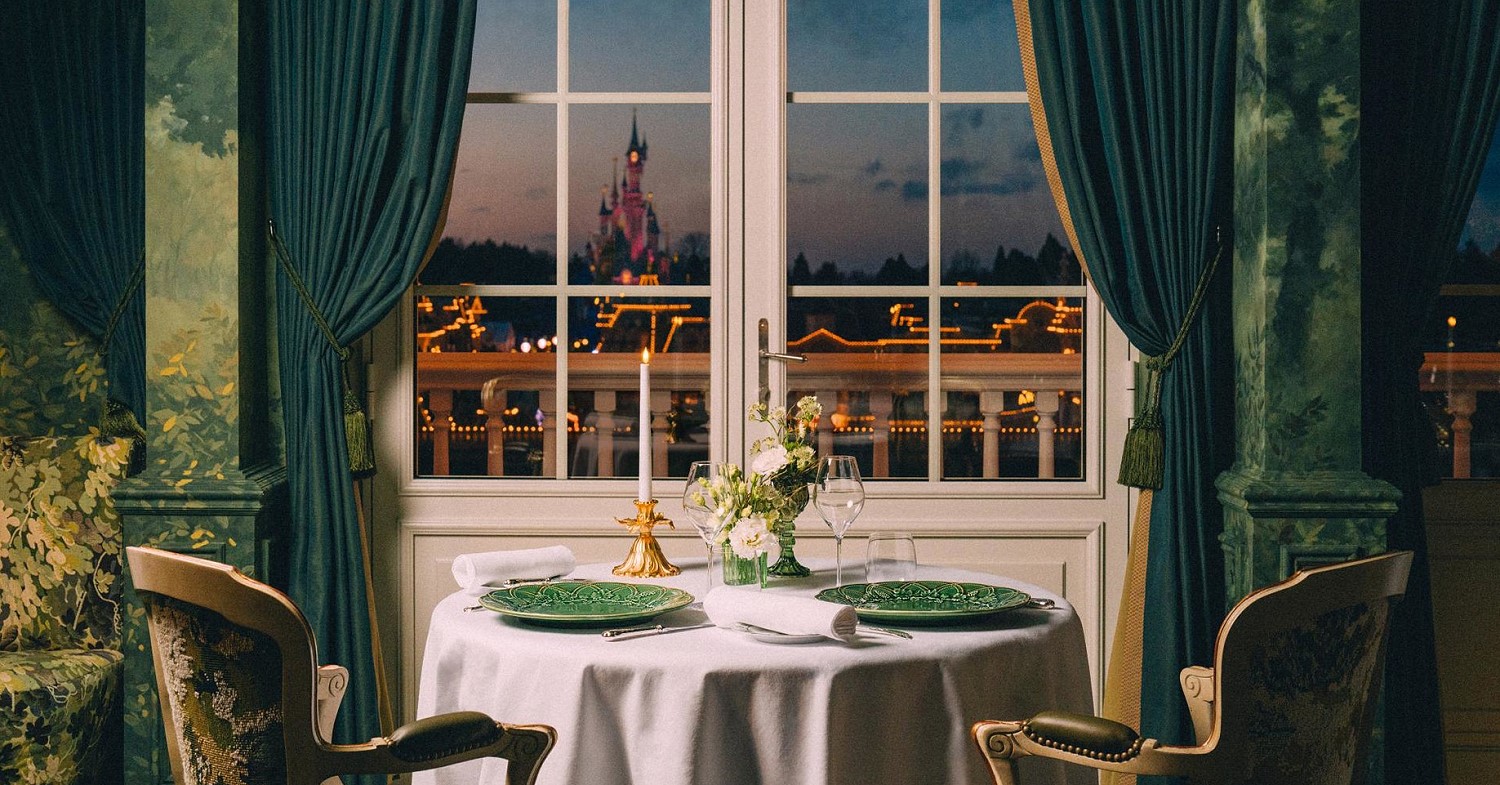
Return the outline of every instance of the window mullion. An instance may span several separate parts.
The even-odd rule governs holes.
[[[554,310],[559,342],[556,353],[554,392],[554,436],[557,447],[554,451],[554,478],[561,480],[567,479],[569,466],[568,453],[567,410],[571,337],[568,320],[568,264],[570,241],[568,236],[570,137],[570,113],[569,0],[558,0],[557,45],[556,57],[557,97],[555,130],[557,155],[555,180],[556,204],[556,264],[555,281],[558,285],[558,293],[554,299]]]
[[[929,320],[928,343],[927,482],[934,483],[942,480],[943,434],[943,412],[946,402],[941,382],[941,341],[943,318],[939,288],[941,281],[941,34],[941,0],[931,0],[929,4],[928,35],[928,171],[928,288],[927,297]]]

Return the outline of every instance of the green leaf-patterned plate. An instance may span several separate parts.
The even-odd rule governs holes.
[[[679,589],[656,585],[600,581],[526,585],[491,591],[478,599],[481,605],[498,613],[538,625],[555,626],[591,626],[612,625],[643,620],[686,606],[693,601],[692,595]]]
[[[815,595],[818,599],[855,607],[858,616],[866,620],[890,623],[935,625],[959,623],[1027,605],[1032,600],[1028,594],[1009,588],[979,583],[921,580],[849,584],[824,590]]]

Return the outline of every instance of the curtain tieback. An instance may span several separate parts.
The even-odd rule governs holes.
[[[1127,433],[1118,478],[1119,484],[1140,488],[1161,489],[1164,477],[1164,423],[1161,410],[1162,379],[1182,348],[1199,312],[1221,257],[1223,248],[1216,230],[1216,254],[1200,275],[1182,322],[1170,347],[1160,355],[1146,357],[1143,362],[1146,372],[1144,406]]]
[[[268,237],[281,267],[327,341],[335,350],[341,362],[341,378],[343,390],[342,406],[345,428],[345,434],[351,474],[356,477],[365,477],[375,473],[373,445],[369,435],[369,424],[359,397],[349,383],[347,364],[351,355],[350,349],[340,344],[330,324],[315,303],[309,290],[291,263],[287,249],[274,227],[274,222],[268,220]]]
[[[104,436],[132,439],[127,476],[132,476],[144,469],[147,437],[143,427],[129,406],[112,396],[106,396],[100,421],[100,433]],[[143,254],[134,268],[130,278],[115,304],[100,338],[100,354],[106,365],[115,331],[129,304],[144,281],[145,259]]]

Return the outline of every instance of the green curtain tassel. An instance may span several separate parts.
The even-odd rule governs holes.
[[[343,399],[343,410],[346,438],[351,474],[357,478],[373,475],[376,470],[373,446],[369,433],[369,425],[359,397],[354,391],[346,386]]]
[[[351,474],[356,478],[368,477],[376,472],[373,447],[369,434],[369,425],[359,397],[349,385],[346,366],[343,370],[343,410],[346,440]],[[268,221],[267,226],[269,241],[280,265],[330,346],[334,348],[341,362],[346,365],[351,355],[350,349],[340,344],[332,327],[318,308],[309,290],[291,263],[288,252],[274,226],[274,222]]]
[[[127,475],[132,476],[142,471],[145,466],[147,436],[142,426],[136,419],[130,408],[122,402],[111,398],[106,401],[104,413],[101,419],[100,432],[102,436],[132,440]]]
[[[1132,424],[1125,438],[1124,451],[1119,471],[1118,483],[1132,487],[1158,489],[1162,488],[1164,473],[1164,439],[1161,409],[1161,380],[1166,364],[1161,357],[1149,357],[1143,362],[1147,370],[1145,405],[1142,411]]]
[[[1209,286],[1222,256],[1223,247],[1217,229],[1215,235],[1216,253],[1199,277],[1182,322],[1170,347],[1159,356],[1148,357],[1142,362],[1147,370],[1144,405],[1140,414],[1127,432],[1118,480],[1120,484],[1133,487],[1158,490],[1164,483],[1164,423],[1161,409],[1162,381],[1165,373],[1181,350],[1203,304]]]

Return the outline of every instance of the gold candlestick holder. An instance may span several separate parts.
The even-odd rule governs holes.
[[[668,577],[680,574],[680,568],[670,563],[664,555],[651,530],[656,524],[663,524],[675,530],[673,523],[655,511],[656,499],[634,501],[638,514],[633,518],[616,518],[617,522],[625,526],[635,536],[625,560],[612,569],[612,574],[631,577]]]

